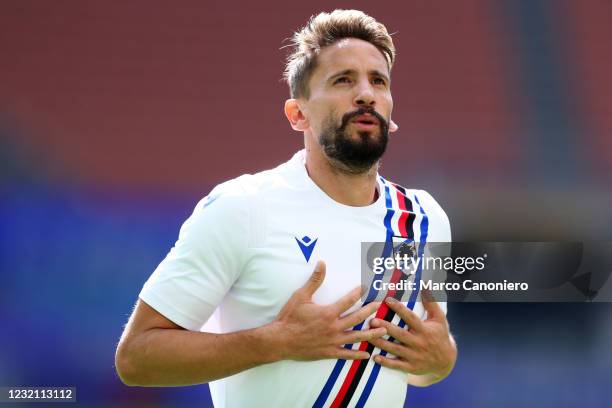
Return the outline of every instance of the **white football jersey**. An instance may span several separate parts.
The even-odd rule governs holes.
[[[183,224],[176,244],[147,281],[140,294],[141,299],[177,325],[192,331],[214,331],[225,333],[262,326],[273,321],[292,293],[307,281],[318,259],[327,262],[326,280],[313,296],[317,304],[330,304],[361,283],[361,242],[385,242],[395,236],[402,236],[418,242],[450,242],[450,226],[446,214],[434,199],[424,190],[407,190],[378,176],[378,198],[373,204],[362,207],[347,206],[333,200],[309,178],[304,163],[304,151],[299,151],[290,161],[270,170],[253,175],[244,175],[219,185],[197,205],[193,213]],[[216,407],[403,407],[407,385],[405,373],[376,365],[373,360],[353,361],[327,359],[309,362],[283,361],[259,366],[211,383],[210,390]],[[418,315],[425,315],[421,303],[415,303],[418,292],[414,292],[407,303]],[[399,318],[384,307],[377,316],[403,325]],[[374,355],[382,352],[367,343],[350,345],[354,350],[360,347]],[[367,328],[367,322],[355,329]],[[359,301],[351,310],[362,306]]]

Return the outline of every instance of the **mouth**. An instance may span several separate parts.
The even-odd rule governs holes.
[[[357,127],[366,130],[370,130],[378,127],[380,124],[379,120],[375,116],[368,114],[364,114],[355,117],[351,122]]]
[[[368,114],[362,114],[364,115],[359,115],[354,118],[352,122],[360,123],[366,125],[379,125],[379,120],[374,115]]]

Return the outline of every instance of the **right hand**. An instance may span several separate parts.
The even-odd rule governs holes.
[[[361,288],[357,287],[332,304],[324,306],[313,303],[312,296],[324,281],[326,268],[324,262],[318,261],[314,271],[306,283],[294,293],[281,310],[273,323],[278,329],[278,338],[281,342],[280,349],[283,359],[297,360],[340,359],[352,360],[357,359],[366,359],[370,357],[369,352],[345,349],[344,345],[377,339],[386,334],[386,329],[382,327],[374,329],[362,330],[352,330],[352,327],[365,320],[379,308],[381,302],[373,302],[345,316],[340,316],[358,301],[361,295]]]

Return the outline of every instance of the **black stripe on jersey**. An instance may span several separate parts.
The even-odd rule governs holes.
[[[413,212],[413,206],[412,202],[407,196],[406,189],[398,184],[394,184],[395,187],[402,193],[405,205],[407,211]]]
[[[356,371],[352,381],[348,388],[346,393],[343,399],[340,404],[340,407],[346,408],[353,396],[367,366],[369,359],[365,360],[361,360]],[[389,307],[383,319],[389,322],[391,322],[395,314]],[[396,291],[393,297],[398,300],[401,299],[404,293],[404,289]],[[371,355],[375,347],[369,342],[365,351]],[[400,281],[408,279],[408,274],[402,273],[400,277]],[[389,341],[393,341],[393,337],[389,337]]]
[[[413,209],[413,205],[412,201],[408,198],[407,193],[405,188],[397,184],[393,183],[393,186],[397,188],[398,191],[402,194],[405,208],[408,212],[408,216],[405,222],[405,227],[407,234],[407,238],[414,240],[414,235],[413,226],[416,216]]]

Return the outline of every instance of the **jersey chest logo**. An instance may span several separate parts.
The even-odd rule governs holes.
[[[309,237],[305,236],[300,239],[296,237],[295,238],[296,241],[301,251],[304,256],[306,261],[309,262],[309,260],[315,247],[318,238],[317,238],[313,240]]]

